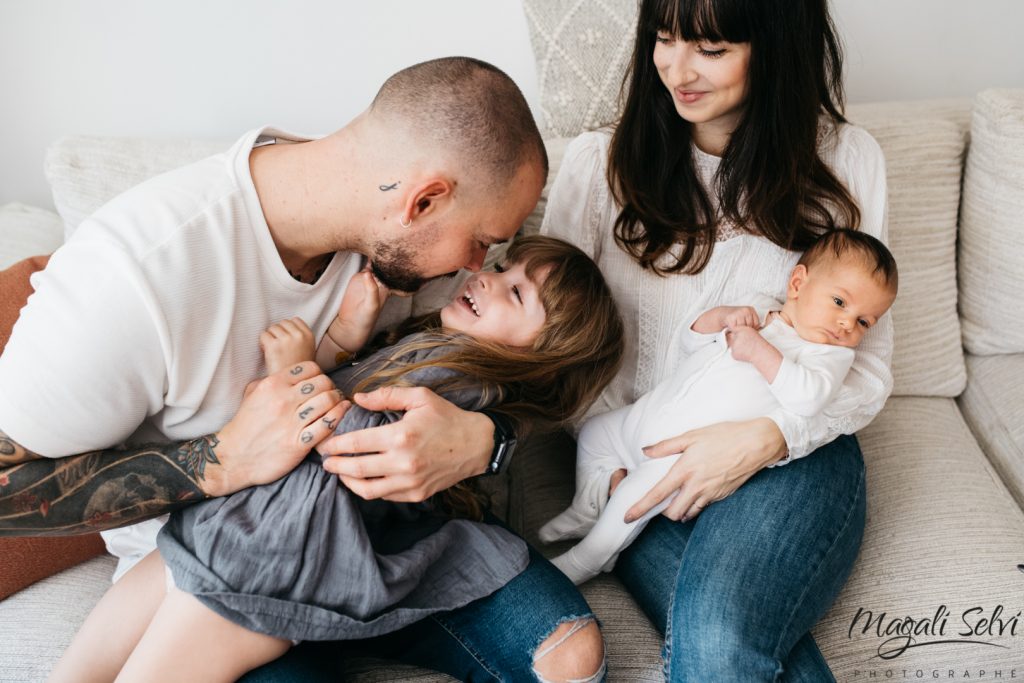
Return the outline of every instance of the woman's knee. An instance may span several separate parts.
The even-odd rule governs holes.
[[[605,656],[603,639],[597,622],[592,617],[563,622],[543,641],[534,653],[533,662],[534,672],[539,680],[545,683],[568,682],[590,683],[604,680],[605,668]]]

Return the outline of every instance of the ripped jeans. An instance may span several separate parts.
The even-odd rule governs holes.
[[[780,467],[761,470],[729,497],[708,507],[695,520],[679,524],[659,515],[620,556],[614,571],[665,638],[664,659],[666,680],[683,682],[748,683],[758,682],[821,683],[836,681],[809,631],[835,600],[853,566],[864,531],[866,490],[864,462],[856,437],[842,436],[805,457]]]
[[[240,680],[244,683],[311,683],[341,680],[344,659],[349,656],[379,657],[444,672],[462,681],[485,682],[544,681],[534,671],[534,657],[550,656],[563,643],[549,643],[544,651],[537,650],[560,624],[572,621],[585,625],[595,619],[590,608],[575,586],[558,570],[531,548],[531,560],[526,570],[497,592],[461,608],[429,617],[396,632],[368,640],[341,643],[305,642],[293,648],[281,658],[249,673]],[[578,679],[579,683],[596,683],[604,680],[604,666],[594,676]]]

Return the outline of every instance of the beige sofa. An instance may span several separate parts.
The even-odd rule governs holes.
[[[895,391],[881,415],[859,435],[868,468],[868,519],[861,555],[839,599],[813,632],[839,681],[930,679],[957,680],[1024,680],[1024,352],[1024,321],[1019,298],[1024,289],[1024,91],[987,91],[974,99],[890,103],[850,107],[849,117],[876,136],[887,158],[890,199],[890,243],[901,267],[901,291],[893,312],[896,328]],[[0,268],[27,255],[50,252],[85,217],[110,197],[149,176],[224,149],[229,142],[133,140],[77,137],[59,140],[50,150],[45,165],[59,214],[18,204],[0,207]],[[622,63],[630,16],[576,16],[573,37],[562,36],[564,2],[524,2],[537,55],[553,179],[567,140],[577,132],[607,121],[618,79],[606,76]],[[107,587],[114,563],[111,557],[99,557],[36,584],[0,602],[0,681],[42,681],[86,614]],[[572,496],[573,443],[565,435],[532,442],[518,454],[496,498],[497,511],[532,541],[540,524],[565,506]],[[582,588],[602,622],[608,647],[610,681],[661,681],[660,637],[613,577],[601,576]],[[350,661],[352,680],[448,681],[446,676],[369,660]],[[557,47],[572,38],[594,51],[567,52]],[[543,200],[523,229],[535,231],[543,211]],[[900,637],[910,628],[914,646],[899,652]],[[412,303],[422,309],[444,293],[437,291]]]

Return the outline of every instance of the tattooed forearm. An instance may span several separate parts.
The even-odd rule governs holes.
[[[0,430],[0,467],[4,467],[42,458],[43,457],[22,447],[11,439],[7,434]]]
[[[207,463],[220,464],[215,452],[215,448],[220,443],[216,435],[210,435],[182,444],[177,452],[178,461],[191,478],[196,481],[205,479],[205,467]]]
[[[63,458],[37,458],[0,468],[0,535],[64,535],[84,533],[123,526],[160,515],[204,498],[203,484],[207,465],[219,463],[215,450],[218,443],[216,436],[210,435],[189,442],[92,452]],[[25,450],[11,441],[11,446],[17,453]]]

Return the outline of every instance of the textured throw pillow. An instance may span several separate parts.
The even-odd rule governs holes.
[[[955,397],[963,391],[966,378],[957,308],[956,261],[957,219],[965,133],[961,126],[949,119],[901,118],[897,107],[888,112],[886,106],[878,106],[872,113],[852,120],[868,130],[880,144],[886,158],[889,214],[889,244],[897,261],[900,273],[900,290],[892,311],[896,334],[893,363],[894,395]]]
[[[59,537],[36,537],[0,538],[0,600],[39,580],[80,563],[104,551],[104,544],[98,533],[81,536]],[[22,261],[0,272],[0,354],[6,344],[13,326],[32,289],[29,280],[31,274],[44,268],[49,256],[36,256]],[[0,493],[8,482],[6,474],[0,472]]]
[[[538,76],[543,129],[546,135],[569,137],[610,124],[618,119],[620,86],[632,51],[637,9],[637,0],[606,0],[598,3],[588,0],[524,0],[523,4],[527,20]]]
[[[976,98],[971,127],[971,146],[965,169],[959,250],[960,308],[964,331],[964,345],[969,352],[981,355],[1024,352],[1024,320],[1021,316],[1019,296],[1024,286],[1024,169],[1024,90],[985,90]]]
[[[60,217],[51,211],[19,203],[9,203],[0,207],[0,270],[5,269],[28,256],[52,253],[63,242],[63,227]]]
[[[49,147],[45,164],[45,174],[52,188],[55,207],[65,223],[65,238],[69,237],[82,221],[115,196],[149,178],[227,150],[232,145],[232,141],[163,140],[89,136],[72,136],[59,139]]]

